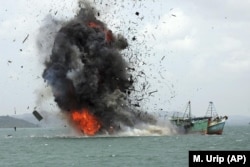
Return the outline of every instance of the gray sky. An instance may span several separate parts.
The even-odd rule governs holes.
[[[179,110],[184,111],[188,101],[191,100],[193,113],[198,116],[204,115],[207,109],[209,101],[213,101],[218,113],[225,115],[250,115],[250,49],[249,45],[250,29],[250,0],[244,0],[239,1],[233,0],[218,1],[192,0],[188,1],[174,0],[161,0],[157,1],[137,0],[126,1],[118,0],[109,2],[108,0],[96,0],[96,8],[101,13],[100,17],[114,32],[121,33],[129,39],[131,48],[137,49],[146,64],[141,64],[140,69],[144,69],[151,84],[150,91],[159,90],[144,103],[142,107],[150,112],[154,112],[160,109],[167,111]],[[39,29],[44,23],[45,17],[49,14],[58,19],[69,19],[76,13],[77,0],[45,0],[41,1],[29,0],[0,0],[0,64],[1,68],[0,93],[1,108],[0,115],[11,115],[15,113],[19,114],[32,112],[34,107],[38,105],[49,105],[48,110],[53,111],[57,108],[50,106],[48,102],[38,103],[39,91],[45,86],[41,77],[43,69],[42,62],[43,58],[36,48],[36,40]],[[136,36],[136,43],[130,40],[132,36]],[[128,32],[128,28],[132,28],[132,33]],[[139,11],[139,16],[134,14]],[[23,43],[28,34],[28,39]]]

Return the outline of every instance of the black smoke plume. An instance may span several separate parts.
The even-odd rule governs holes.
[[[84,108],[88,108],[92,114],[98,118],[101,122],[102,127],[100,132],[107,130],[111,127],[118,131],[125,126],[132,127],[139,123],[155,123],[155,119],[150,115],[136,109],[130,105],[131,100],[129,95],[133,89],[133,77],[130,71],[132,69],[126,61],[121,53],[122,50],[128,47],[127,39],[120,35],[115,35],[108,29],[106,25],[95,17],[96,12],[92,7],[85,5],[72,20],[64,23],[61,29],[57,32],[51,54],[49,60],[45,62],[45,69],[43,73],[43,77],[52,89],[55,101],[59,107],[64,112],[70,112]]]

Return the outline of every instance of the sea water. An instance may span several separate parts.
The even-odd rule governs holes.
[[[0,129],[0,167],[7,167],[72,167],[70,166],[79,167],[151,167],[181,167],[188,166],[188,150],[250,150],[250,126],[225,126],[224,131],[222,135],[211,135],[189,134],[188,135],[172,134],[161,136],[113,136],[81,137],[70,134],[67,128],[41,128],[21,129],[17,128],[17,132],[12,129]]]

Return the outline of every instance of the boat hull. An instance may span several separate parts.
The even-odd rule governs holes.
[[[208,123],[208,119],[206,118],[198,118],[184,119],[178,118],[180,119],[176,118],[178,119],[172,119],[171,122],[174,126],[175,125],[180,131],[184,131],[184,133],[197,133],[206,134],[207,132]]]
[[[208,124],[207,133],[208,134],[216,134],[221,135],[223,132],[224,127],[225,123],[225,120],[221,120],[220,122],[213,122],[213,121]]]
[[[187,129],[188,133],[200,133],[205,134],[207,133],[208,121],[207,119],[202,119],[198,120],[192,120],[192,122],[193,126],[191,128]]]

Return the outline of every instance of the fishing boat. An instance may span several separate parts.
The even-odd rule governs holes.
[[[224,127],[225,123],[228,118],[229,117],[225,116],[223,117],[218,115],[215,109],[215,107],[213,103],[214,102],[209,102],[209,104],[206,114],[205,118],[206,117],[208,117],[208,121],[207,134],[216,134],[221,135],[223,132]]]
[[[207,132],[208,122],[208,118],[204,117],[192,117],[191,112],[191,102],[189,101],[187,105],[186,109],[183,115],[181,116],[179,116],[179,113],[174,113],[170,120],[170,122],[180,130],[184,130],[185,133],[199,133],[206,134]]]

